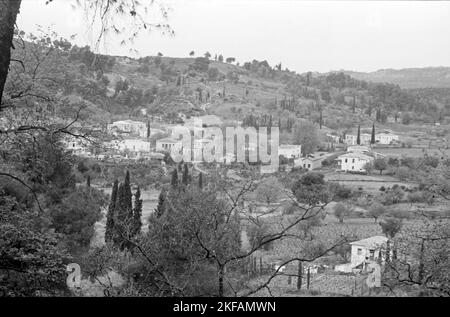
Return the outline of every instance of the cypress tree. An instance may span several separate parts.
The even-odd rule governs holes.
[[[355,113],[356,109],[356,95],[353,95],[353,99],[352,112]]]
[[[113,185],[110,204],[109,204],[106,218],[107,218],[106,222],[105,239],[106,244],[112,240],[114,232],[114,220],[116,207],[118,190],[118,180],[115,180],[114,184]]]
[[[372,133],[371,138],[371,144],[375,144],[376,143],[375,136],[375,124],[373,123]]]
[[[150,138],[151,134],[150,121],[151,120],[147,120],[147,139]]]
[[[141,217],[142,215],[142,205],[141,192],[139,186],[135,194],[135,200],[133,214],[133,222],[132,235],[135,236],[140,233],[142,225]]]
[[[202,173],[200,173],[199,178],[199,188],[202,189],[203,187],[203,178]]]
[[[189,170],[187,165],[185,162],[184,167],[184,168],[182,176],[182,184],[186,186],[187,185],[189,184],[190,180],[189,174]]]
[[[124,187],[123,183],[120,183],[117,192],[116,209],[115,213],[116,215],[114,223],[113,237],[113,241],[116,246],[120,246],[122,249],[122,244],[124,231],[123,229],[127,214],[126,215],[125,202],[125,194]]]
[[[164,188],[163,188],[159,195],[158,200],[158,204],[156,210],[155,208],[155,213],[157,218],[161,217],[164,214],[165,210],[165,202],[167,194],[167,190]]]
[[[171,186],[173,187],[177,187],[178,185],[178,174],[177,169],[174,169],[172,172]]]
[[[116,209],[116,214],[118,222],[123,223],[126,219],[126,211],[125,194],[124,185],[123,183],[119,183],[117,194]]]
[[[128,170],[126,173],[124,184],[124,206],[126,215],[126,220],[131,220],[133,216],[132,196],[131,186],[130,179],[130,174]]]
[[[89,174],[87,177],[86,184],[86,185],[89,189],[91,186],[91,178]]]
[[[357,142],[357,144],[360,145],[361,144],[360,133],[360,124],[358,127]]]
[[[320,113],[319,122],[320,129],[322,129],[323,119],[323,114],[322,109],[320,109]]]

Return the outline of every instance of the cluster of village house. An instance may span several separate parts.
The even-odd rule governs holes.
[[[160,134],[167,134],[167,131],[151,128],[147,122],[128,120],[116,121],[107,126],[108,134],[113,138],[111,141],[103,142],[102,153],[95,155],[98,160],[107,157],[120,159],[141,158],[162,160],[165,156],[161,153],[175,151],[182,153],[186,150],[192,151],[192,158],[202,158],[204,149],[213,142],[213,137],[204,137],[204,130],[208,127],[220,127],[223,123],[219,117],[212,115],[186,119],[183,125],[168,126],[169,136],[156,140],[156,147],[151,147],[150,137]],[[371,135],[362,133],[360,137],[360,145],[356,145],[357,135],[346,135],[344,141],[347,145],[347,152],[336,159],[339,163],[341,171],[358,172],[365,172],[365,165],[384,155],[372,151],[370,145]],[[309,170],[313,170],[322,167],[322,162],[335,154],[331,152],[316,152],[306,156],[302,156],[302,145],[280,144],[278,150],[278,154],[290,160],[293,167],[299,167]],[[94,156],[84,140],[71,139],[66,142],[68,149],[81,156]],[[194,133],[191,149],[183,149],[183,143],[180,134],[180,127],[187,128]],[[380,133],[375,135],[376,143],[388,145],[398,141],[398,136],[390,133]],[[245,150],[252,151],[257,151],[257,144],[245,143]],[[225,153],[224,161],[233,161],[236,157],[236,153]],[[342,138],[329,134],[328,137],[339,142]]]
[[[392,248],[387,247],[388,238],[384,236],[373,236],[368,238],[356,241],[350,243],[351,249],[351,256],[350,261],[351,262],[335,266],[335,271],[348,273],[352,273],[365,270],[367,265],[374,262],[379,264],[383,264],[388,256],[386,252],[390,252],[389,257],[392,257],[393,253]]]
[[[104,143],[104,149],[122,158],[131,155],[140,158],[163,159],[161,152],[169,152],[173,149],[183,151],[183,146],[177,130],[180,126],[174,126],[170,128],[171,136],[156,140],[156,147],[152,149],[149,137],[165,131],[149,128],[148,123],[128,120],[114,122],[108,126],[108,133],[116,139]],[[350,243],[351,247],[351,262],[335,266],[335,271],[348,273],[363,272],[369,264],[374,262],[382,264],[385,260],[387,238],[383,236],[376,236]],[[374,151],[370,146],[370,135],[360,134],[361,145],[356,145],[356,135],[347,135],[344,140],[347,145],[346,153],[337,157],[336,161],[340,162],[340,169],[343,171],[364,172],[366,164],[383,155]],[[301,145],[281,144],[278,149],[278,154],[293,162],[293,166],[311,170],[322,167],[322,161],[336,154],[330,152],[317,152],[304,157]],[[219,126],[223,123],[217,116],[205,116],[197,118],[186,119],[183,126],[194,132],[193,149],[194,155],[200,154],[205,145],[213,141],[211,139],[202,137],[202,132],[206,126]],[[387,134],[376,134],[377,144],[391,144],[399,139],[397,135]],[[89,150],[78,140],[72,140],[66,145],[76,153],[83,154]],[[255,145],[247,143],[246,150],[254,150]],[[317,267],[308,267],[312,274],[316,273]],[[103,158],[105,154],[99,154],[96,158]],[[233,157],[234,154],[227,153]]]
[[[384,236],[373,236],[361,240],[350,242],[350,262],[336,265],[334,267],[334,271],[345,273],[357,273],[370,272],[374,270],[374,264],[382,266],[385,264],[389,253],[389,257],[392,258],[394,252],[392,246],[388,248],[388,238]],[[318,274],[320,270],[329,268],[329,265],[319,265],[312,263],[305,263],[303,266],[303,274]],[[298,272],[297,267],[291,266],[286,266],[282,267],[276,266],[275,268],[287,275],[296,276]],[[292,282],[289,284],[297,284]],[[377,287],[381,285],[373,285]]]

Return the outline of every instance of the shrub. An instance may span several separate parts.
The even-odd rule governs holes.
[[[336,204],[333,209],[334,211],[334,215],[338,218],[340,223],[343,223],[345,218],[349,216],[353,211],[353,209],[350,205],[343,203],[340,202]]]
[[[378,203],[375,203],[371,205],[368,212],[368,216],[369,216],[375,219],[375,222],[377,222],[378,218],[382,216],[382,215],[386,213],[386,208],[382,205]]]
[[[410,219],[412,216],[410,212],[406,210],[395,209],[397,210],[393,210],[389,211],[388,215],[395,218],[400,219]]]
[[[414,203],[426,203],[430,205],[433,204],[435,198],[434,194],[427,191],[417,191],[408,194],[408,200],[411,204],[412,205]]]
[[[395,169],[395,176],[399,179],[405,181],[403,180],[408,180],[411,176],[411,172],[409,168],[405,166],[401,166]]]

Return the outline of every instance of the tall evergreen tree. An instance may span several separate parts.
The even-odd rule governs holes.
[[[133,212],[132,234],[134,236],[135,236],[140,233],[142,225],[141,216],[142,218],[142,204],[143,202],[141,198],[141,192],[139,187],[138,187],[135,194],[135,200]]]
[[[191,182],[190,181],[189,170],[187,165],[185,162],[184,167],[184,168],[182,176],[182,184],[186,186],[187,185]]]
[[[371,138],[371,144],[375,144],[376,143],[375,136],[375,124],[373,123]]]
[[[356,111],[356,95],[353,95],[353,98],[352,111],[354,114]]]
[[[155,208],[155,213],[157,218],[161,217],[164,214],[165,210],[165,203],[167,195],[167,190],[164,188],[163,188],[160,193],[158,199],[158,204],[156,210]]]
[[[149,139],[151,135],[151,133],[150,120],[147,120],[147,139]]]
[[[178,174],[177,169],[175,169],[172,171],[171,186],[173,187],[177,187],[178,185]]]
[[[114,222],[114,228],[112,237],[114,245],[122,247],[124,228],[127,216],[125,197],[125,192],[123,183],[119,183],[117,193],[116,208]]]
[[[89,174],[87,177],[86,184],[86,185],[89,189],[91,186],[91,178]]]
[[[130,174],[128,170],[126,173],[124,184],[124,204],[125,211],[127,215],[126,220],[130,220],[133,216],[132,196]]]
[[[323,121],[323,112],[321,108],[320,109],[319,125],[320,129],[322,129]]]
[[[199,188],[202,189],[203,187],[203,175],[204,174],[200,173],[199,178]]]
[[[122,223],[126,220],[127,216],[125,193],[124,183],[119,183],[117,194],[116,207],[116,215],[117,223]]]
[[[361,144],[360,133],[360,124],[358,127],[357,140],[357,144],[360,145]]]
[[[112,241],[113,236],[114,232],[114,221],[116,208],[118,189],[118,180],[115,180],[115,181],[112,188],[111,199],[110,204],[109,204],[106,219],[105,241],[107,243],[111,241]]]

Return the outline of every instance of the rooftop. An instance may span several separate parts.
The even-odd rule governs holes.
[[[142,125],[146,123],[139,121],[135,121],[128,119],[126,120],[122,120],[116,121],[112,123],[113,125],[118,124],[138,124]]]
[[[374,236],[372,237],[356,241],[350,243],[350,245],[354,245],[361,246],[371,249],[376,248],[381,246],[387,242],[388,238],[384,236]]]
[[[170,143],[177,143],[181,141],[181,140],[176,139],[168,137],[169,138],[165,138],[157,140],[157,142]]]
[[[347,158],[356,158],[368,160],[374,159],[372,158],[374,157],[367,155],[357,152],[350,152],[345,154],[344,154],[338,157],[338,159]]]

